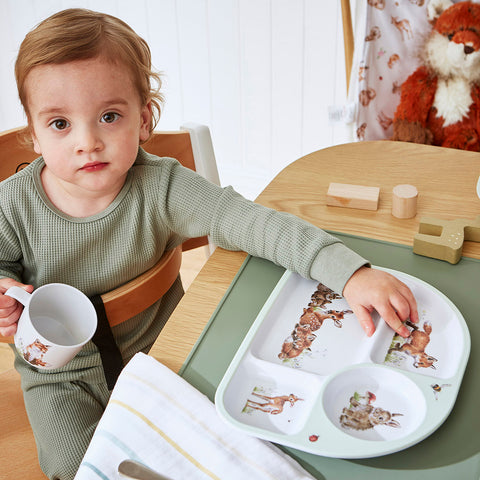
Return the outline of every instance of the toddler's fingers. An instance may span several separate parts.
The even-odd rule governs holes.
[[[393,307],[388,305],[381,308],[377,308],[378,312],[385,322],[397,333],[403,337],[407,337],[411,334],[402,321]]]
[[[0,315],[0,328],[7,328],[16,323],[21,313],[23,306],[15,301],[14,305],[8,309],[2,309]]]
[[[355,307],[351,307],[359,322],[363,330],[364,330],[368,337],[372,336],[375,331],[375,326],[370,313],[366,308],[361,305]]]
[[[20,315],[23,307],[17,302],[16,306],[10,314],[0,319],[0,335],[8,337],[15,334],[17,330],[17,322]]]
[[[391,296],[391,304],[401,321],[404,322],[412,317],[415,313],[411,309],[416,307],[414,306],[412,307],[407,298],[399,293],[398,293]]]
[[[0,327],[4,327],[8,326],[14,322],[16,321],[15,316],[19,308],[19,304],[15,301],[10,307],[6,308],[0,309]]]
[[[402,283],[402,287],[400,290],[401,296],[402,294],[404,300],[408,303],[409,311],[408,317],[401,317],[405,320],[410,319],[414,323],[418,323],[419,320],[417,303],[415,298],[412,292],[406,285]]]
[[[17,325],[18,324],[14,323],[7,327],[0,327],[0,335],[7,337],[11,336],[15,334],[17,329]]]
[[[5,315],[11,313],[12,309],[14,309],[17,303],[17,300],[9,296],[4,295],[0,295],[0,317]]]
[[[407,297],[407,301],[409,301],[410,307],[410,318],[409,316],[410,321],[414,323],[418,323],[419,321],[418,307],[416,301],[416,300],[411,291],[409,289],[410,295],[410,297]]]
[[[4,278],[0,280],[0,293],[4,294],[9,288],[13,286],[17,286],[23,289],[29,293],[32,293],[34,289],[33,285],[31,285],[20,283],[13,279],[9,278]]]
[[[4,294],[11,286],[17,286],[30,293],[34,290],[33,286],[19,283],[12,279],[7,278],[0,280],[0,327],[6,327],[17,321],[23,307],[16,299]]]

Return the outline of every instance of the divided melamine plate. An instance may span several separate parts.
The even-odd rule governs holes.
[[[470,337],[464,318],[452,302],[436,289],[419,279],[397,271],[382,269],[394,275],[409,286],[416,297],[420,318],[407,341],[397,335],[375,314],[376,331],[372,337],[367,338],[344,298],[322,285],[287,271],[282,277],[262,309],[238,350],[216,392],[215,403],[220,416],[232,426],[248,434],[280,444],[319,455],[342,458],[368,458],[392,453],[413,445],[428,436],[442,424],[452,409],[457,396],[470,351]]]

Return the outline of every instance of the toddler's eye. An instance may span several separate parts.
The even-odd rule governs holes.
[[[119,114],[113,112],[110,112],[106,113],[102,116],[101,121],[105,123],[112,123],[118,119],[119,118]]]
[[[66,129],[69,125],[69,124],[66,120],[62,119],[56,119],[58,120],[54,120],[50,125],[56,130],[60,131]]]

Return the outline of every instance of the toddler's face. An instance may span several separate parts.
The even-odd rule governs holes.
[[[118,193],[123,185],[128,170],[135,161],[140,141],[148,139],[151,114],[149,105],[143,106],[126,67],[109,62],[101,58],[96,58],[56,65],[51,64],[35,67],[29,74],[26,81],[28,102],[35,151],[44,157],[46,167],[42,173],[42,180],[55,188],[67,188],[71,193],[95,195]]]

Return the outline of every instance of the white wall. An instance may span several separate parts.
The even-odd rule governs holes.
[[[295,159],[320,148],[348,141],[348,130],[344,125],[329,125],[327,110],[331,104],[343,104],[345,96],[345,81],[340,2],[336,0],[136,0],[0,0],[0,87],[0,131],[26,123],[17,96],[13,72],[16,53],[25,34],[45,17],[64,8],[85,7],[116,15],[131,25],[151,46],[154,66],[164,73],[164,91],[167,102],[158,130],[176,130],[183,122],[192,121],[207,124],[211,129],[222,185],[231,184],[247,197],[254,198],[275,174]]]

